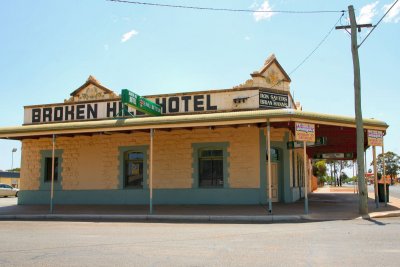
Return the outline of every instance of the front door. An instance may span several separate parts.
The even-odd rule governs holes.
[[[278,163],[275,162],[271,162],[271,183],[272,197],[272,201],[274,202],[278,202],[279,200],[278,180]],[[266,170],[267,175],[266,176],[267,194],[268,196],[268,163],[267,161],[266,168],[267,172]]]

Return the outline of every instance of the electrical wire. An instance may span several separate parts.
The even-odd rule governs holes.
[[[236,12],[259,13],[276,13],[299,14],[308,14],[329,13],[333,13],[346,12],[343,10],[320,10],[302,11],[280,10],[259,10],[243,9],[221,8],[206,7],[194,6],[175,5],[169,4],[164,4],[148,2],[131,1],[125,0],[107,0],[107,1],[123,3],[129,4],[142,5],[161,7],[175,8],[188,9],[208,11],[217,11]]]
[[[290,75],[292,74],[308,60],[316,51],[325,41],[329,36],[344,15],[344,11],[338,20],[335,24],[330,30],[318,44],[311,52],[310,54],[305,57],[303,61],[294,68],[289,74]]]
[[[299,64],[288,74],[289,76],[295,72],[311,57],[326,40],[335,28],[336,26],[341,20],[344,15],[345,11],[343,11],[340,17],[329,31],[317,45]],[[268,89],[272,89],[283,81],[282,79],[278,81],[271,87]],[[249,97],[250,98],[251,98],[259,95],[260,94],[256,94]]]
[[[396,4],[399,0],[396,0],[393,4],[386,12],[381,18],[375,26],[374,25],[372,29],[363,40],[358,46],[359,49],[361,46],[366,40],[370,35],[373,32],[383,19],[390,11]]]
[[[339,22],[340,22],[346,11],[347,10],[318,10],[304,11],[282,10],[261,10],[241,9],[219,8],[192,6],[176,5],[155,3],[153,2],[145,2],[122,0],[108,0],[106,1],[115,2],[129,4],[142,5],[173,8],[190,9],[208,11],[217,11],[236,12],[259,13],[275,13],[298,14],[307,14],[330,13],[341,13],[340,17],[335,24],[318,44],[289,74],[290,75],[299,69],[319,48],[323,44]],[[284,80],[279,80],[269,89],[272,89]],[[248,97],[251,98],[256,96],[259,94]]]
[[[343,15],[340,19],[340,22],[341,26],[344,26],[342,22]],[[351,36],[351,32],[349,31],[345,28],[344,28],[347,33]],[[347,19],[348,21],[348,18]]]

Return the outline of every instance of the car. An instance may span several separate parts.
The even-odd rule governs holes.
[[[18,197],[19,189],[13,187],[7,184],[0,184],[0,197],[4,197],[13,196]]]

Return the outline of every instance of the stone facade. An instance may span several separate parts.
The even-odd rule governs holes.
[[[260,187],[259,144],[259,128],[252,126],[251,127],[227,128],[208,129],[208,128],[188,130],[156,131],[154,137],[154,172],[153,185],[155,189],[182,188],[193,188],[193,173],[192,143],[228,142],[229,166],[229,188],[256,188]],[[102,190],[119,189],[120,163],[119,159],[120,155],[119,147],[148,146],[150,141],[149,134],[144,132],[135,132],[131,134],[98,135],[90,136],[60,137],[56,139],[56,149],[62,149],[62,190]],[[40,186],[41,162],[41,151],[51,151],[52,145],[50,137],[40,139],[24,139],[23,144],[21,182],[21,190],[38,190]],[[277,140],[281,139],[281,134],[277,134],[272,137]]]

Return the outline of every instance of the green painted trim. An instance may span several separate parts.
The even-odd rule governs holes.
[[[283,192],[283,166],[285,166],[287,165],[285,160],[284,153],[283,154],[285,147],[285,142],[272,141],[271,144],[271,148],[277,149],[279,154],[280,154],[280,160],[278,161],[273,160],[272,162],[277,163],[278,165],[278,200],[280,203],[284,199]]]
[[[260,201],[263,204],[268,202],[268,196],[267,171],[266,162],[267,145],[266,136],[264,132],[264,129],[260,129],[260,187],[259,191]],[[271,148],[277,149],[279,154],[279,160],[273,160],[270,162],[278,163],[278,201],[286,201],[285,192],[285,187],[283,186],[284,182],[283,180],[284,174],[284,166],[288,166],[287,160],[289,159],[287,155],[288,151],[285,146],[286,142],[271,141]]]
[[[205,143],[192,143],[192,171],[193,169],[192,176],[192,188],[199,188],[199,179],[198,175],[199,169],[198,163],[199,159],[199,151],[200,149],[209,148],[222,148],[223,152],[223,182],[224,180],[223,188],[229,188],[229,169],[230,165],[228,158],[230,157],[230,153],[228,152],[229,142],[209,142]],[[208,188],[205,190],[214,189],[212,188]],[[217,189],[223,189],[221,188],[214,188]]]
[[[195,188],[193,189],[154,189],[153,204],[162,205],[185,204],[193,204],[191,205],[206,204],[212,205],[221,204],[259,204],[258,189],[251,189]],[[115,189],[113,190],[63,190],[54,195],[54,201],[55,205],[66,204],[113,205],[149,205],[149,190],[121,190]],[[18,205],[47,204],[50,202],[50,196],[47,191],[40,190],[36,191],[23,190],[19,192]]]
[[[41,150],[40,153],[40,173],[39,182],[40,180],[39,190],[47,190],[45,191],[51,190],[51,182],[45,182],[45,158],[52,157],[52,150]],[[62,158],[63,150],[61,149],[55,149],[55,157],[58,157],[58,177],[57,181],[54,181],[54,190],[58,190],[56,191],[62,190],[62,173],[63,169],[62,165],[63,161],[63,156]]]
[[[119,162],[118,189],[129,190],[133,190],[137,191],[144,190],[148,189],[148,183],[147,185],[148,177],[148,160],[149,146],[147,145],[144,145],[140,146],[127,146],[119,147]],[[124,185],[124,156],[125,152],[129,152],[127,151],[133,151],[140,152],[144,154],[143,165],[143,188],[125,188]]]

